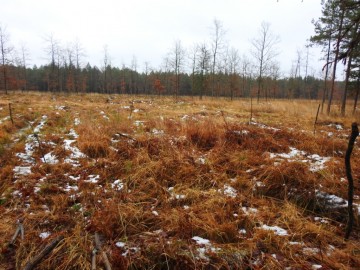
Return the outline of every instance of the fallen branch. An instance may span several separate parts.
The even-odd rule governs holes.
[[[354,145],[354,143],[358,135],[359,135],[359,131],[357,123],[353,123],[352,125],[352,129],[349,141],[348,146],[345,157],[345,162],[346,174],[348,181],[348,221],[345,234],[346,241],[349,237],[351,233],[354,221],[353,204],[353,199],[354,185],[352,176],[350,159],[351,155]]]
[[[58,244],[58,243],[64,239],[64,236],[59,236],[50,243],[37,255],[29,262],[26,264],[24,270],[29,270],[33,269],[41,262],[43,258],[49,254]]]

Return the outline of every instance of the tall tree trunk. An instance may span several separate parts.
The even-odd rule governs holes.
[[[348,63],[346,73],[345,83],[345,87],[342,99],[341,111],[341,115],[344,116],[345,116],[346,103],[347,95],[348,90],[349,80],[351,69],[352,58],[351,53],[348,59]]]
[[[339,53],[340,47],[341,38],[343,22],[344,18],[345,10],[343,7],[342,10],[340,17],[340,23],[338,31],[338,35],[336,44],[335,59],[334,57],[333,73],[332,80],[331,89],[328,102],[327,111],[327,115],[331,114],[330,113],[333,96],[335,85],[336,70]]]
[[[321,113],[323,113],[323,110],[326,98],[328,94],[327,82],[329,70],[329,66],[327,63],[326,67],[325,72],[324,84],[324,88],[322,100],[321,107]],[[331,42],[331,38],[330,36],[328,42],[327,58],[327,62],[328,64],[330,59]]]
[[[358,100],[358,98],[360,90],[360,69],[359,72],[357,81],[357,85],[356,94],[354,100],[353,113],[352,111],[353,116],[355,114]]]

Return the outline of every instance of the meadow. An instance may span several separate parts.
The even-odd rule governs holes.
[[[356,144],[351,159],[355,182],[354,197],[355,224],[350,239],[345,241],[344,236],[347,219],[347,183],[344,161],[352,122],[359,120],[360,115],[341,117],[335,105],[330,117],[320,113],[315,128],[314,123],[319,102],[306,100],[273,100],[250,103],[249,99],[229,100],[223,99],[180,97],[176,100],[170,97],[82,94],[16,93],[0,96],[0,234],[2,239],[0,258],[0,269],[21,269],[39,253],[41,249],[59,236],[63,237],[50,254],[39,263],[36,269],[91,269],[92,254],[95,248],[94,235],[98,234],[112,269],[360,269],[360,182],[360,152]],[[24,240],[19,236],[9,245],[20,221],[24,228]],[[105,269],[104,259],[99,252],[97,256],[97,269]],[[8,111],[11,102],[12,120]]]

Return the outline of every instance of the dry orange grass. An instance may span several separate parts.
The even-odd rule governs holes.
[[[356,269],[360,267],[358,242],[360,238],[358,214],[351,240],[346,242],[342,238],[347,220],[345,207],[332,207],[327,199],[319,197],[319,192],[347,199],[347,190],[343,162],[351,123],[356,117],[341,117],[335,112],[329,117],[320,114],[315,136],[312,131],[318,102],[274,100],[253,105],[253,120],[249,125],[250,100],[183,99],[176,101],[169,97],[141,97],[91,94],[85,95],[55,95],[35,93],[13,94],[2,97],[0,115],[6,117],[6,105],[11,102],[16,113],[14,126],[7,119],[1,123],[0,136],[1,181],[0,186],[0,230],[4,240],[1,246],[0,269],[20,269],[48,243],[61,234],[65,238],[45,260],[40,263],[37,269],[91,269],[91,253],[94,247],[94,233],[98,232],[113,269],[286,269],[312,269],[318,265],[325,269]],[[17,239],[13,247],[8,247],[18,218],[24,218],[25,240]],[[355,180],[360,174],[360,154],[356,147],[352,158]],[[43,121],[38,131],[41,147],[29,137]],[[360,204],[360,186],[355,186],[355,203]],[[20,167],[30,167],[24,174],[18,173]],[[98,254],[98,265],[103,268],[103,261]],[[43,154],[48,154],[46,163],[41,160]],[[203,243],[197,241],[195,236],[203,238]],[[24,149],[32,145],[31,151]],[[321,167],[322,158],[326,158]]]

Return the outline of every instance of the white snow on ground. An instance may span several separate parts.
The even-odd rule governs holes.
[[[29,166],[15,166],[13,170],[16,175],[27,175],[31,174],[31,167]]]
[[[220,193],[224,193],[223,194],[229,197],[235,198],[237,196],[237,192],[234,188],[230,186],[225,184],[223,188],[224,189],[218,189],[219,194]]]
[[[69,134],[67,135],[74,137],[72,138],[77,139],[79,136],[74,129],[70,129]]]
[[[105,113],[104,111],[100,111],[101,116],[102,115],[104,119],[109,120],[109,118]]]
[[[112,189],[117,190],[115,191],[119,191],[123,189],[124,187],[124,185],[121,180],[117,179],[119,180],[115,180],[111,185]]]
[[[5,117],[1,119],[0,120],[0,124],[4,123],[3,122],[8,120],[9,119],[11,118],[8,116],[6,117]]]
[[[39,133],[41,129],[42,129],[45,124],[47,120],[47,116],[45,115],[43,115],[42,118],[41,122],[34,128],[34,133]]]
[[[262,225],[261,229],[265,230],[269,230],[274,232],[276,235],[283,236],[287,236],[288,234],[288,232],[284,229],[277,226],[274,226]]]
[[[249,134],[249,131],[247,130],[240,130],[242,131],[237,130],[232,132],[238,135],[245,135]]]
[[[197,244],[202,245],[208,245],[212,244],[210,242],[210,240],[202,238],[198,236],[194,236],[192,239],[195,241],[196,241]]]
[[[326,167],[325,164],[327,162],[332,158],[328,157],[322,157],[316,154],[311,154],[313,155],[308,154],[304,151],[299,150],[293,147],[290,147],[290,152],[288,153],[270,153],[270,158],[278,160],[277,161],[277,162],[285,160],[292,162],[297,161],[310,164],[309,165],[309,170],[312,172],[316,172],[322,170]]]
[[[87,180],[84,180],[84,182],[93,183],[95,184],[96,182],[97,184],[100,178],[100,176],[98,175],[89,175]]]
[[[165,132],[163,130],[159,130],[155,128],[152,129],[152,134],[157,135],[164,135]]]
[[[125,247],[126,243],[122,242],[118,241],[120,242],[116,242],[115,245],[120,248],[121,248]]]
[[[253,121],[249,123],[252,125],[254,125],[259,127],[265,129],[276,131],[280,131],[280,129],[268,126],[264,124]]]
[[[203,164],[202,165],[206,163],[206,158],[202,156],[198,158],[195,160],[195,163],[199,164]]]
[[[64,189],[62,189],[66,192],[75,191],[75,192],[79,190],[78,186],[75,185],[73,186],[68,183],[67,183]]]
[[[15,174],[15,176],[26,175],[31,174],[31,166],[35,163],[35,159],[32,157],[35,147],[38,147],[38,141],[34,135],[35,134],[29,134],[26,139],[25,148],[23,153],[16,153],[15,155],[19,158],[21,162],[21,166],[15,166],[13,170]],[[44,115],[43,114],[42,119],[38,125],[34,128],[34,133],[39,133],[46,123],[47,117],[48,116]]]
[[[79,118],[75,118],[74,121],[74,125],[76,126],[80,124],[81,122]]]
[[[66,106],[64,105],[56,105],[55,108],[57,110],[66,110]]]
[[[67,150],[71,152],[69,157],[64,160],[65,163],[69,163],[76,167],[80,166],[80,165],[77,159],[86,157],[87,156],[77,148],[78,147],[71,145],[77,141],[75,140],[66,139],[65,141],[64,139],[64,146],[65,150]],[[68,135],[71,136],[76,139],[77,137],[78,139],[78,135],[74,129],[71,129]]]
[[[178,194],[174,193],[174,187],[169,187],[168,189],[169,193],[170,191],[171,197],[170,199],[174,200],[175,199],[179,200],[181,199],[185,199],[186,197],[186,195],[182,194]]]
[[[45,154],[43,158],[41,158],[42,162],[50,164],[57,164],[59,162],[55,155],[54,156],[51,152],[46,154]]]
[[[42,232],[44,233],[40,233],[39,236],[40,238],[44,239],[48,238],[51,234],[50,232]]]
[[[332,194],[328,194],[328,193],[317,190],[316,191],[316,196],[320,199],[325,200],[326,204],[325,202],[326,207],[330,208],[346,208],[348,205],[348,201],[342,198]],[[356,210],[355,214],[359,215],[360,217],[360,204],[353,203],[353,206]]]
[[[197,236],[192,237],[192,239],[197,243],[195,244],[202,246],[196,249],[198,253],[196,257],[198,258],[196,259],[200,259],[208,261],[209,259],[206,255],[207,252],[216,252],[221,250],[222,249],[213,247],[210,241],[210,240]]]
[[[343,128],[341,124],[336,124],[333,123],[328,125],[329,127],[333,127],[337,130],[343,130]]]

